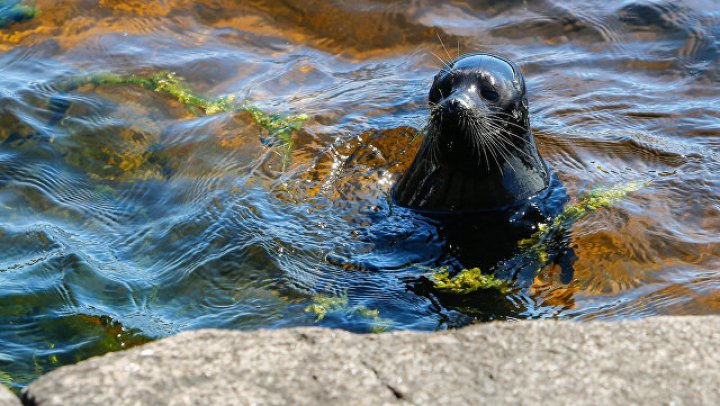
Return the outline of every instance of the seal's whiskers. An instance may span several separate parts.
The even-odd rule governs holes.
[[[537,194],[548,186],[550,177],[534,143],[529,121],[529,114],[524,82],[518,66],[502,57],[485,53],[463,55],[448,63],[442,56],[434,55],[445,65],[434,78],[428,97],[431,113],[423,131],[423,143],[412,164],[399,179],[394,189],[394,194],[397,204],[429,210],[444,210],[457,211],[484,208],[494,209],[508,205]],[[438,36],[447,58],[451,58],[442,38]]]

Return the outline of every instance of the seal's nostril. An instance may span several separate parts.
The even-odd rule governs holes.
[[[443,103],[447,110],[451,112],[456,112],[467,108],[467,103],[463,100],[459,98],[450,98],[452,99],[448,99]]]

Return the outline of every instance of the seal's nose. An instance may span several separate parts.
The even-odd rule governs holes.
[[[465,110],[469,109],[470,105],[468,101],[464,97],[454,96],[450,96],[442,102],[443,107],[450,113],[456,113]]]

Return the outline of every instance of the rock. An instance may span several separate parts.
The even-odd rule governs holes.
[[[59,369],[39,378],[24,391],[25,404],[52,405],[118,405],[357,404],[361,405],[400,404],[720,404],[720,355],[716,346],[720,341],[720,317],[662,317],[630,321],[585,323],[549,321],[497,322],[437,333],[398,332],[376,335],[356,335],[342,331],[308,328],[246,332],[213,330],[190,331],[120,353],[109,354]]]
[[[21,404],[19,400],[11,391],[1,384],[0,385],[0,406],[20,406]]]

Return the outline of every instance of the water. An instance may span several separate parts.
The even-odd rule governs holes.
[[[36,0],[39,15],[0,28],[0,260],[0,381],[16,389],[55,367],[186,330],[207,327],[249,329],[315,325],[364,332],[395,329],[434,330],[499,318],[628,319],[649,315],[720,314],[720,119],[720,71],[720,9],[715,1],[543,1],[274,1],[64,1]],[[572,198],[594,187],[653,178],[653,182],[612,208],[596,212],[572,226],[569,238],[577,256],[573,283],[562,284],[557,268],[542,269],[530,287],[507,296],[451,306],[411,284],[430,268],[455,264],[433,224],[410,212],[387,204],[387,190],[412,157],[414,132],[427,116],[426,94],[444,51],[437,38],[440,34],[449,53],[483,51],[499,53],[519,63],[526,77],[534,131],[540,151]],[[197,115],[169,96],[132,86],[85,87],[63,92],[62,83],[81,75],[103,72],[124,74],[174,71],[199,93],[212,97],[233,94],[276,113],[305,113],[311,118],[295,137],[289,164],[245,112]],[[324,300],[330,311],[322,319],[305,309]]]

